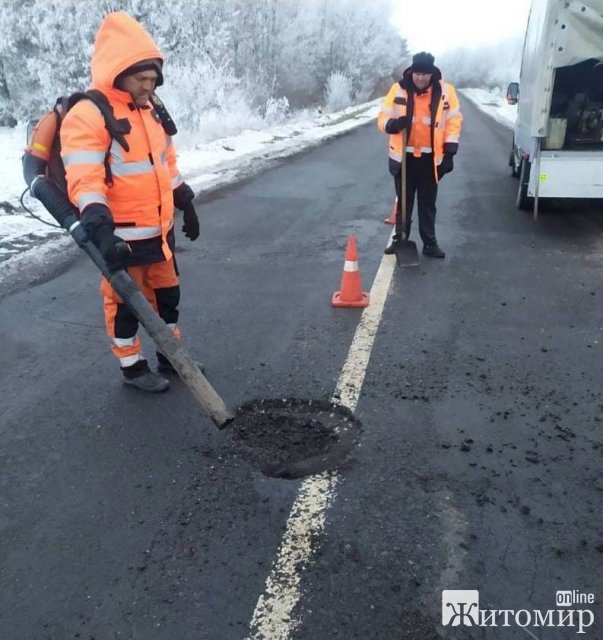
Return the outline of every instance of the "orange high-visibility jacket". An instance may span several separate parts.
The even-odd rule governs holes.
[[[176,153],[171,137],[166,134],[158,116],[152,108],[137,108],[133,103],[130,94],[115,88],[113,84],[119,74],[142,59],[163,58],[156,44],[140,24],[123,11],[107,15],[102,23],[96,37],[92,59],[92,82],[90,88],[99,90],[108,98],[117,119],[128,119],[132,129],[125,137],[130,149],[126,152],[116,140],[111,141],[102,116],[97,107],[89,100],[81,100],[67,113],[61,127],[61,155],[65,166],[69,198],[82,213],[91,203],[101,203],[109,206],[115,225],[115,233],[134,246],[140,241],[156,240],[156,262],[173,257],[167,240],[174,223],[173,189],[183,182],[176,165]],[[106,184],[105,155],[110,147],[109,163],[113,186]],[[147,256],[142,262],[151,261]]]
[[[454,86],[443,81],[440,69],[435,68],[430,89],[430,104],[427,114],[415,114],[416,95],[411,88],[411,71],[410,67],[403,72],[403,79],[392,86],[384,100],[378,118],[378,129],[387,134],[386,127],[389,120],[408,115],[409,121],[407,128],[407,143],[406,152],[418,155],[422,153],[433,153],[435,181],[438,182],[437,167],[441,162],[445,153],[456,154],[459,145],[462,117],[458,98]],[[402,159],[402,134],[389,134],[389,156],[391,160],[400,163]],[[415,139],[420,141],[420,148],[416,148],[412,143]],[[417,135],[412,136],[414,128]],[[424,128],[420,132],[417,128]]]

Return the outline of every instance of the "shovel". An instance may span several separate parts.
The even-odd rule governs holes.
[[[401,221],[401,238],[395,245],[395,250],[396,260],[399,267],[419,266],[420,262],[416,243],[407,239],[406,234],[407,205],[406,198],[406,130],[402,130],[402,137],[401,172],[401,195],[400,199]]]
[[[235,416],[202,373],[195,362],[168,326],[160,317],[149,303],[125,270],[110,273],[100,252],[88,237],[78,219],[78,211],[56,187],[53,183],[42,176],[37,176],[32,182],[30,188],[33,196],[41,201],[62,227],[69,231],[76,242],[88,255],[135,315],[159,349],[169,361],[202,407],[207,413],[218,428],[223,429],[231,423]]]

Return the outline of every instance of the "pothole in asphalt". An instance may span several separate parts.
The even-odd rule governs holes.
[[[293,399],[265,399],[255,400],[240,407],[230,428],[233,440],[243,456],[261,471],[265,476],[293,479],[335,469],[349,460],[360,435],[361,424],[349,409],[324,400]]]

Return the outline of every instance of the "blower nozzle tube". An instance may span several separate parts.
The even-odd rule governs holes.
[[[110,272],[102,255],[87,235],[85,230],[79,221],[79,211],[59,189],[56,185],[43,175],[37,175],[30,183],[31,194],[39,200],[63,228],[69,232],[76,242],[89,256],[143,325],[159,349],[163,352],[213,421],[220,428],[224,428],[234,419],[234,415],[201,372],[196,364],[173,334],[172,329],[161,319],[123,268],[114,272]]]
[[[31,181],[30,188],[32,195],[38,199],[63,228],[69,232],[79,247],[86,252],[106,278],[111,279],[111,274],[100,252],[90,239],[79,220],[79,211],[57,187],[56,185],[43,175],[38,175]]]

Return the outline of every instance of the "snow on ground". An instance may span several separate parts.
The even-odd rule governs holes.
[[[300,120],[293,119],[285,123],[262,130],[247,130],[238,135],[203,144],[196,144],[191,140],[177,141],[179,167],[184,178],[196,192],[206,192],[234,182],[257,171],[272,160],[292,155],[342,133],[363,125],[377,117],[380,100],[368,103],[348,108],[340,112],[328,114],[317,113],[316,117]],[[26,127],[22,125],[12,129],[0,127],[0,148],[2,152],[0,159],[0,282],[10,278],[22,277],[28,267],[32,267],[37,277],[43,275],[47,266],[54,262],[59,255],[63,260],[79,251],[66,232],[30,217],[19,203],[19,197],[25,187],[22,175],[20,159],[26,143]],[[481,89],[463,89],[462,94],[502,124],[512,127],[515,119],[516,107],[507,105],[501,90],[489,91]],[[27,195],[24,202],[41,219],[52,224],[53,220],[40,204]]]
[[[508,105],[506,101],[506,93],[499,89],[489,90],[474,88],[460,89],[461,94],[473,102],[478,108],[491,116],[500,123],[510,128],[514,127],[517,114],[517,105]]]

